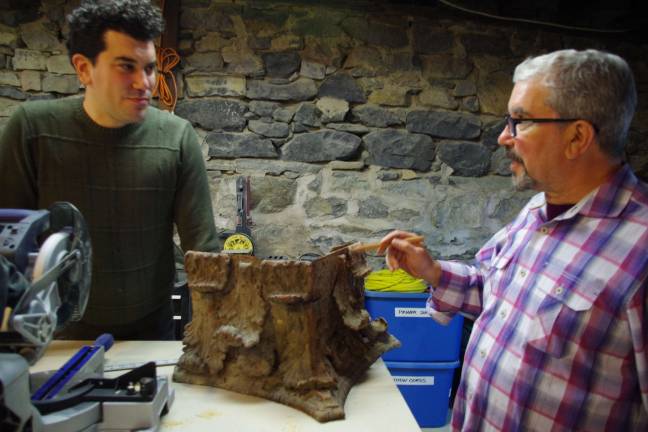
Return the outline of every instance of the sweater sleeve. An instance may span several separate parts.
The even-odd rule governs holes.
[[[182,248],[185,252],[189,250],[213,252],[219,252],[222,248],[215,227],[211,198],[205,165],[197,136],[190,124],[186,122],[181,145],[180,166],[174,206],[174,218],[180,238]]]
[[[24,107],[20,106],[9,120],[0,137],[0,185],[2,189],[0,196],[0,208],[18,208],[35,209],[38,201],[37,174],[35,163],[35,156],[33,152],[37,150],[31,147],[29,125]]]

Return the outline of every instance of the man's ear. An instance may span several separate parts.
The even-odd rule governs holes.
[[[93,65],[91,60],[82,54],[77,53],[72,56],[71,61],[73,66],[76,71],[79,80],[84,87],[87,87],[92,84],[92,74],[91,74]]]
[[[577,120],[566,130],[568,142],[565,148],[565,155],[567,159],[572,160],[577,158],[587,152],[594,143],[596,138],[596,132],[592,124],[584,120]]]

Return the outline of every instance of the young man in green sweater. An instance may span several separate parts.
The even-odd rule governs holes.
[[[24,103],[10,119],[0,139],[0,207],[37,209],[47,208],[56,201],[69,201],[79,209],[85,218],[90,232],[93,250],[92,288],[84,319],[65,330],[63,337],[91,339],[103,332],[111,332],[118,339],[172,339],[173,327],[170,295],[174,280],[173,232],[175,223],[183,250],[220,251],[220,246],[215,227],[205,166],[196,134],[187,121],[149,106],[156,77],[156,55],[153,40],[161,34],[163,23],[160,11],[145,0],[114,0],[107,2],[85,2],[68,17],[70,28],[67,51],[85,90],[84,97]]]

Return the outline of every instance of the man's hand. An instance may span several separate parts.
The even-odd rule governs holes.
[[[441,275],[441,269],[439,263],[430,257],[428,252],[423,245],[420,245],[404,240],[417,235],[410,232],[396,230],[385,236],[380,242],[378,253],[386,252],[386,263],[391,272],[401,268],[412,276],[416,278],[424,279],[433,286],[437,285]]]

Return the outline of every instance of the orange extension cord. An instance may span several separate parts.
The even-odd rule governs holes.
[[[177,83],[173,69],[180,61],[180,57],[174,49],[170,48],[158,48],[157,59],[157,66],[158,72],[156,85],[152,95],[158,96],[163,108],[173,112],[177,102]]]
[[[178,95],[177,83],[173,69],[180,61],[180,57],[174,49],[170,48],[162,48],[158,42],[156,63],[158,73],[155,87],[153,92],[153,96],[159,96],[161,107],[162,108],[174,113]],[[165,4],[165,0],[160,0],[160,10],[164,12]],[[169,86],[169,81],[172,85],[172,87]],[[161,42],[161,36],[159,40]]]

